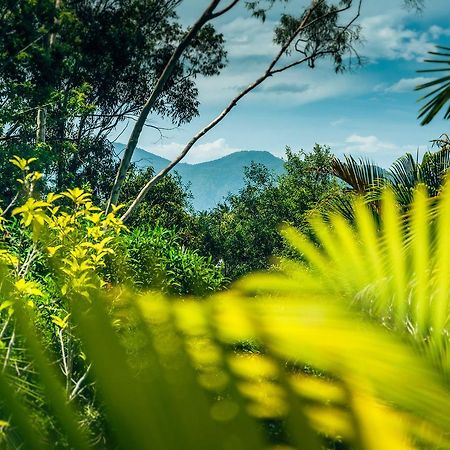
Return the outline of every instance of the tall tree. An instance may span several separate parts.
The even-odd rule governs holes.
[[[21,1],[0,0],[0,101],[3,106],[0,112],[0,142],[5,154],[17,151],[17,142],[31,153],[36,141],[36,110],[47,111],[45,140],[48,145],[41,151],[49,178],[61,188],[71,182],[73,176],[83,179],[80,175],[94,172],[94,159],[106,158],[106,165],[114,166],[113,148],[107,140],[108,133],[124,120],[134,119],[185,31],[179,22],[175,10],[181,0],[126,0],[122,1],[66,0],[58,4],[51,0]],[[187,122],[199,112],[195,79],[197,75],[211,76],[220,72],[226,62],[222,36],[209,25],[202,29],[191,43],[190,50],[179,59],[170,78],[152,108],[152,113],[169,118],[176,125]],[[112,166],[110,176],[115,174]],[[97,182],[95,177],[88,181]]]

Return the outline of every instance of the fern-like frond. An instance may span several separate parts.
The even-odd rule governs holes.
[[[337,158],[333,158],[332,165],[332,173],[346,183],[358,194],[365,194],[371,186],[384,179],[385,177],[385,171],[379,167],[373,164],[369,161],[361,158],[357,160],[350,155],[344,155],[344,161],[342,161]]]
[[[448,354],[450,297],[450,280],[447,268],[450,249],[448,237],[450,210],[450,185],[448,182],[436,202],[430,203],[424,186],[413,191],[414,198],[410,214],[405,218],[392,190],[384,190],[382,202],[382,229],[380,233],[371,211],[360,199],[355,206],[355,225],[350,225],[337,215],[331,219],[332,226],[317,218],[312,224],[321,246],[315,246],[291,229],[285,231],[286,236],[308,262],[311,277],[313,273],[322,292],[325,285],[330,289],[329,294],[359,308],[378,320],[387,328],[406,335],[429,356],[433,358],[441,370],[448,375],[450,367]]]

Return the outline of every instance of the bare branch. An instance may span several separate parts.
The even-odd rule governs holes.
[[[16,336],[15,332],[15,328],[14,326],[12,333],[11,337],[10,337],[7,349],[7,354],[6,352],[5,358],[3,363],[2,372],[5,372],[6,369],[11,355],[12,350],[15,340],[15,336]]]
[[[76,383],[72,391],[69,396],[69,401],[72,401],[83,389],[82,385],[83,383],[86,379],[89,373],[91,366],[91,364],[89,364],[86,370],[79,380]]]
[[[329,53],[331,52],[327,51],[322,51],[320,52],[316,52],[313,54],[309,56],[305,56],[304,58],[300,59],[281,67],[277,69],[273,69],[270,73],[270,76],[281,73],[296,66],[300,65],[306,62],[318,57],[324,56]]]
[[[4,141],[15,138],[15,136],[13,136],[13,133],[18,129],[20,125],[19,122],[17,122],[12,125],[11,125],[7,131],[4,135],[0,136],[0,141]]]
[[[0,332],[0,339],[2,339],[6,331],[11,319],[11,315],[8,315],[8,316],[5,322],[4,323],[2,328]]]
[[[121,137],[128,127],[129,124],[127,123],[122,130],[114,140],[112,141],[113,143],[117,142],[117,140]],[[120,155],[115,155],[118,156]]]
[[[235,0],[226,7],[219,11],[214,13],[211,15],[211,19],[213,19],[219,17],[223,15],[229,11],[235,6],[239,3],[240,0]]]
[[[6,208],[5,211],[4,209],[0,215],[0,217],[5,217],[9,211],[16,203],[19,197],[20,193],[19,190],[15,195],[14,197]]]
[[[156,175],[146,184],[121,218],[125,222],[138,205],[143,199],[151,187],[156,183],[175,166],[182,160],[199,139],[203,137],[208,132],[224,119],[228,114],[237,104],[241,99],[261,84],[272,75],[272,70],[284,54],[298,34],[310,25],[308,21],[318,4],[325,0],[314,1],[296,31],[286,43],[282,47],[278,53],[271,62],[263,75],[256,80],[239,93],[218,116],[192,138],[176,158]],[[306,57],[305,61],[311,58]]]
[[[11,62],[19,55],[27,50],[32,46],[38,42],[42,39],[47,35],[47,32],[42,34],[28,44],[15,54],[9,57],[5,63],[2,65],[5,66]]]
[[[32,264],[38,256],[38,251],[35,243],[33,245],[28,253],[24,262],[18,272],[18,276],[22,278],[25,278]]]

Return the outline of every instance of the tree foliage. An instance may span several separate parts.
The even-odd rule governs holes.
[[[230,278],[234,279],[250,271],[266,268],[271,265],[270,257],[284,253],[285,246],[278,230],[281,224],[288,223],[304,229],[307,225],[307,215],[338,188],[330,176],[332,158],[328,148],[316,145],[311,153],[302,152],[294,153],[288,148],[286,152],[285,172],[278,178],[263,165],[253,164],[245,170],[245,186],[238,194],[230,195],[225,202],[210,212],[199,216],[200,232],[203,236],[203,251],[214,256],[224,264],[225,272]]]
[[[11,2],[4,0],[0,2],[0,100],[2,107],[0,114],[0,145],[8,155],[17,154],[27,157],[36,156],[35,138],[37,110],[42,111],[45,117],[45,146],[38,152],[49,185],[58,190],[74,186],[74,176],[78,185],[89,182],[101,201],[108,195],[116,169],[113,148],[107,140],[108,134],[122,122],[136,115],[184,31],[174,9],[180,1],[130,0],[122,2],[89,0],[65,1],[57,8],[53,0]],[[226,62],[222,36],[209,25],[200,32],[176,67],[152,112],[177,124],[188,122],[199,112],[195,79],[198,75],[209,76],[218,74]],[[96,180],[107,176],[108,183]]]

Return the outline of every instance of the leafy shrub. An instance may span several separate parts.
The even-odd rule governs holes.
[[[132,285],[140,289],[156,289],[171,295],[204,295],[218,290],[226,283],[220,267],[213,264],[211,259],[200,255],[195,251],[184,247],[180,242],[180,237],[174,229],[169,229],[159,226],[154,227],[139,227],[122,236],[120,246],[120,258],[115,257],[111,258],[113,267],[111,271],[119,276],[116,281],[121,282],[131,281]]]
[[[44,406],[47,393],[40,385],[40,378],[36,375],[31,357],[25,346],[24,333],[18,331],[18,315],[21,307],[25,307],[23,314],[33,316],[28,331],[42,342],[55,364],[60,367],[66,385],[63,394],[70,402],[76,398],[82,408],[99,411],[89,385],[82,383],[89,371],[89,365],[83,357],[78,338],[73,334],[68,296],[76,294],[87,300],[89,289],[101,289],[106,283],[100,276],[100,270],[105,264],[105,257],[114,252],[113,247],[118,234],[125,227],[115,215],[116,207],[112,213],[106,214],[92,204],[91,194],[80,189],[70,189],[59,194],[50,193],[42,199],[36,195],[36,184],[42,175],[30,168],[35,158],[26,159],[15,157],[11,161],[21,172],[19,180],[21,188],[5,211],[0,210],[0,257],[2,286],[6,289],[13,289],[13,295],[0,299],[0,361],[4,372],[8,366],[14,369],[8,375],[15,381],[13,391],[18,390],[26,395],[29,417],[38,424],[46,438],[58,447],[65,447],[68,441],[47,414]],[[13,432],[7,436],[8,447],[17,448],[21,446]],[[23,204],[16,207],[14,203],[23,199]]]

